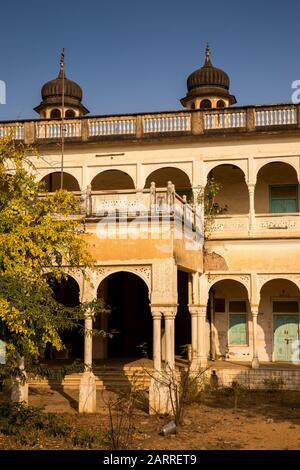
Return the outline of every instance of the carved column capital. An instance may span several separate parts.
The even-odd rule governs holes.
[[[257,317],[259,312],[259,308],[258,305],[251,305],[251,311],[252,317]]]
[[[161,305],[151,304],[151,310],[152,316],[156,315],[157,314],[163,315],[165,319],[166,318],[175,319],[177,312],[177,310],[178,304],[169,304]]]
[[[177,314],[177,310],[167,310],[169,311],[164,311],[163,314],[165,320],[168,319],[175,320],[176,314]]]
[[[158,310],[156,309],[152,309],[151,307],[151,314],[153,319],[161,319],[162,317],[162,313]]]
[[[248,182],[248,185],[247,183],[249,193],[254,193],[255,191],[255,183],[251,182],[252,183]]]
[[[206,317],[207,311],[207,306],[205,305],[206,306],[201,305],[197,305],[193,304],[188,306],[189,307],[189,311],[192,316],[194,315],[200,317]]]

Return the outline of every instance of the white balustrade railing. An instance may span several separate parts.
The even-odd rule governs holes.
[[[231,129],[252,130],[275,126],[300,126],[297,106],[291,105],[277,105],[236,108],[201,110],[192,117],[192,112],[156,113],[137,116],[121,116],[95,117],[79,119],[66,119],[63,125],[61,120],[55,120],[24,122],[14,122],[0,123],[0,138],[9,135],[18,140],[26,140],[31,143],[36,140],[47,139],[61,139],[63,131],[65,139],[81,138],[85,140],[95,137],[130,135],[139,137],[156,134],[179,133],[189,133],[200,134],[207,131],[220,129],[227,130]]]
[[[93,137],[96,136],[122,135],[131,134],[131,135],[136,133],[136,120],[131,118],[123,119],[98,118],[96,119],[88,119],[89,136]]]
[[[24,140],[24,125],[25,124],[22,123],[18,124],[0,124],[0,138],[8,136],[16,140]]]
[[[167,114],[165,115],[155,115],[147,116],[143,117],[143,132],[147,134],[148,133],[156,133],[179,132],[189,132],[191,129],[191,114]]]
[[[66,122],[63,124],[59,121],[51,122],[53,121],[41,122],[36,123],[36,135],[37,139],[56,139],[62,137],[62,130],[63,128],[65,138],[72,138],[76,137],[81,138],[81,121]]]
[[[204,127],[206,130],[215,129],[224,129],[239,128],[246,127],[246,111],[237,111],[231,110],[226,112],[222,111],[218,112],[206,112],[204,115]]]
[[[297,112],[295,106],[285,106],[283,107],[278,107],[272,108],[272,107],[260,109],[255,109],[255,126],[257,127],[279,125],[290,125],[297,124]]]

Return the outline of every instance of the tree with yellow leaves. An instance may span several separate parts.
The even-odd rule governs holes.
[[[25,357],[27,363],[42,356],[48,342],[58,350],[63,349],[62,332],[78,327],[84,317],[86,311],[91,309],[91,304],[82,304],[77,308],[68,308],[55,300],[52,285],[49,281],[49,277],[59,282],[66,276],[66,269],[74,269],[81,270],[85,276],[86,267],[92,268],[93,262],[85,247],[84,239],[78,235],[78,229],[83,220],[71,216],[78,211],[78,201],[73,194],[64,190],[59,190],[54,193],[46,193],[42,183],[37,182],[30,158],[36,151],[9,138],[1,138],[0,143],[0,340],[5,342],[7,354],[7,364],[0,369],[3,377],[7,371],[18,370],[18,357]],[[94,301],[93,309],[100,311],[104,308],[103,303]]]

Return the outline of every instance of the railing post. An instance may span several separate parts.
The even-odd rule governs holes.
[[[300,104],[298,104],[297,107],[297,127],[300,127]]]
[[[25,122],[24,125],[24,143],[30,145],[34,143],[35,141],[35,122],[31,121],[33,122]]]
[[[246,123],[247,131],[251,131],[255,129],[255,108],[247,108],[246,117]]]
[[[139,115],[136,118],[136,138],[141,138],[143,135],[143,116]]]
[[[82,119],[81,122],[81,136],[83,141],[87,141],[89,136],[89,132],[88,119]]]
[[[199,134],[203,134],[204,132],[204,115],[203,111],[197,111],[191,113],[191,128],[192,134],[196,135]]]
[[[154,371],[161,371],[161,344],[162,340],[161,335],[161,323],[162,315],[160,311],[158,310],[154,310],[150,313],[152,313],[153,325],[153,361]]]

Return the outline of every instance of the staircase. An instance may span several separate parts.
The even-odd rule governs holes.
[[[147,369],[139,367],[109,368],[96,368],[94,369],[94,373],[96,380],[96,387],[98,391],[105,390],[117,391],[120,390],[127,390],[132,387],[138,390],[149,390],[151,375],[154,371],[151,369]],[[29,377],[29,386],[33,388],[47,388],[58,389],[60,388],[72,390],[79,390],[80,380],[82,373],[70,373],[72,374],[67,374],[62,382],[56,379],[46,379],[38,377]]]

